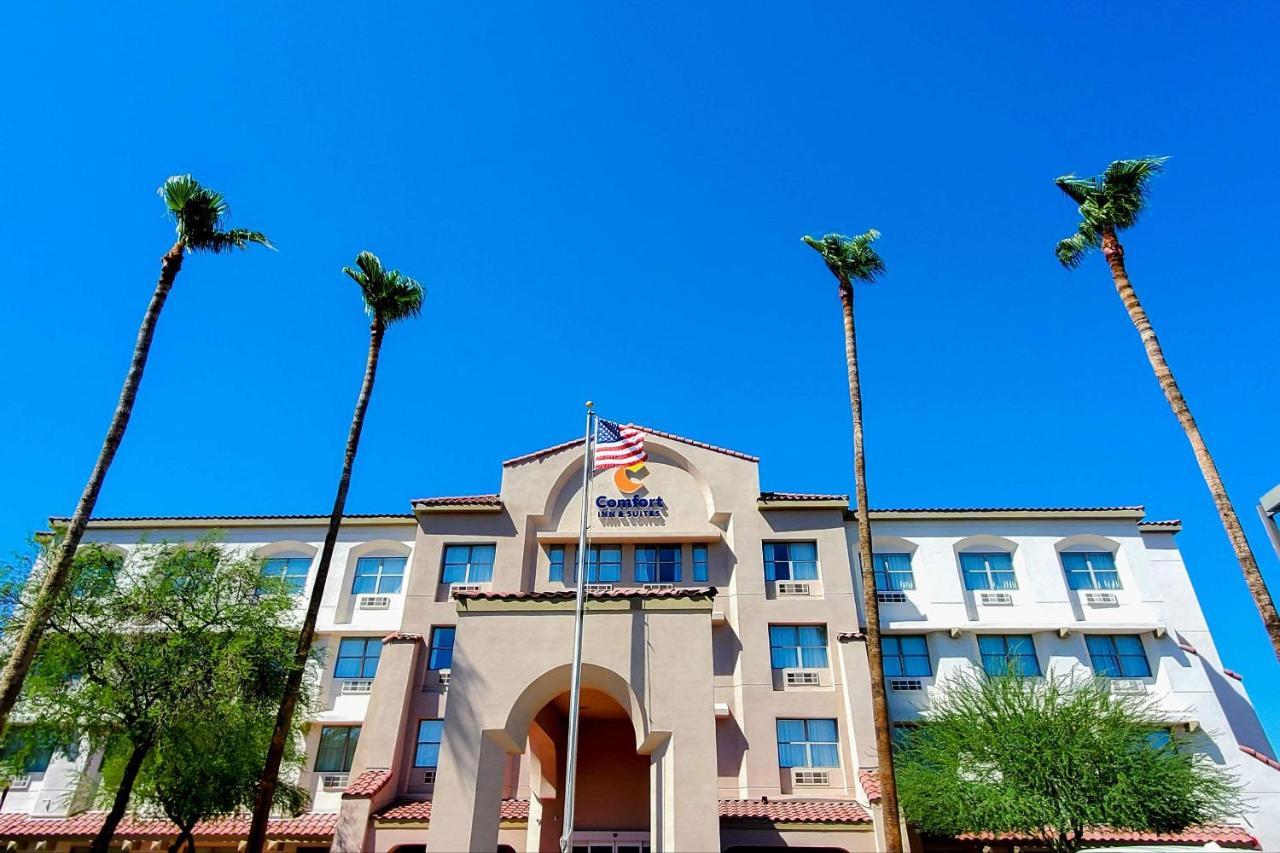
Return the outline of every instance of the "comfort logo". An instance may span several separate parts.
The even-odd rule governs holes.
[[[643,461],[626,467],[620,467],[615,470],[614,481],[615,487],[623,494],[631,495],[645,487],[641,481],[647,474],[647,470]]]

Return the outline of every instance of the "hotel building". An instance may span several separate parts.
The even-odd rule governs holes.
[[[650,430],[644,467],[601,472],[593,477],[575,850],[591,853],[752,850],[794,847],[854,853],[882,847],[874,735],[855,561],[857,532],[845,496],[761,491],[756,457]],[[404,515],[350,516],[343,525],[321,611],[318,642],[325,652],[318,707],[309,720],[302,782],[313,795],[309,814],[273,821],[270,835],[277,851],[558,851],[562,810],[577,538],[583,497],[581,440],[505,461],[497,494],[418,499]],[[1174,540],[1179,523],[1146,520],[1140,507],[1059,509],[914,509],[873,511],[874,543],[892,716],[899,725],[916,721],[947,674],[965,667],[1004,668],[1011,659],[1029,676],[1078,666],[1110,679],[1116,691],[1150,694],[1173,726],[1193,732],[1196,746],[1238,775],[1248,791],[1250,813],[1233,825],[1190,830],[1169,842],[1280,849],[1280,769],[1239,676],[1221,662]],[[143,540],[185,541],[219,530],[225,543],[266,558],[266,566],[308,594],[327,519],[314,516],[97,519],[85,539],[129,550]],[[51,756],[11,785],[0,808],[0,838],[14,851],[82,850],[102,817],[87,809],[96,780],[94,756]],[[201,851],[236,851],[248,820],[213,821],[196,829]],[[153,850],[171,834],[162,822],[130,818],[117,835],[132,850]],[[914,849],[966,849],[965,841],[912,837]],[[1103,831],[1099,841],[1137,838]]]

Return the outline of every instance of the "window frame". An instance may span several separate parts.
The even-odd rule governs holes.
[[[886,678],[924,678],[933,677],[931,656],[926,634],[882,634],[882,664]],[[903,642],[908,640],[912,641],[919,640],[923,645],[923,654],[918,652],[910,654],[904,652]],[[908,662],[913,661],[919,662],[923,658],[925,672],[909,672]],[[900,672],[891,673],[889,663],[895,661]],[[891,644],[895,647],[896,651],[890,651]]]
[[[407,574],[407,557],[399,555],[366,555],[357,558],[351,589],[352,595],[396,595],[402,592],[405,575]],[[373,588],[370,592],[356,589],[361,581],[371,577],[374,581]],[[399,573],[388,572],[385,565],[388,560],[399,561]],[[362,566],[366,566],[376,560],[376,571],[362,574]],[[396,578],[395,590],[383,589],[384,581]]]
[[[303,594],[306,588],[314,558],[303,555],[282,555],[265,556],[261,573],[262,578],[282,581],[289,589],[291,594],[297,596]],[[300,576],[291,575],[289,571],[291,564],[302,563],[303,567]],[[273,563],[284,563],[279,572],[270,571]]]
[[[876,591],[903,591],[916,589],[911,552],[897,552],[873,552],[873,571]],[[887,560],[882,562],[882,558],[892,557],[904,557],[906,561],[906,569],[895,569],[888,564]],[[905,584],[900,580],[896,586],[891,583],[895,575],[900,576],[905,576]]]
[[[826,625],[787,623],[768,624],[771,668],[776,670],[789,669],[830,669],[830,658],[827,629]],[[805,643],[802,639],[802,629],[815,629],[821,632],[821,643]],[[809,664],[805,662],[805,650],[813,652],[820,650],[821,664]],[[784,666],[777,666],[779,653],[791,654],[792,662]],[[787,630],[794,631],[794,645],[776,636]]]
[[[1108,551],[1090,551],[1073,550],[1060,552],[1060,561],[1068,587],[1072,590],[1095,591],[1105,591],[1120,590],[1124,588],[1120,577],[1115,553]],[[1110,568],[1098,568],[1093,565],[1095,557],[1106,557],[1110,562]],[[1082,558],[1085,562],[1083,569],[1068,567],[1068,558]],[[1109,575],[1114,577],[1114,585],[1110,586],[1099,583],[1099,575]],[[1088,585],[1076,585],[1076,580],[1088,580]]]
[[[371,679],[375,677],[380,659],[380,655],[382,648],[382,639],[378,637],[353,636],[340,638],[336,655],[333,675],[334,679],[349,680]],[[358,661],[358,669],[356,674],[346,675],[339,673],[344,661]],[[343,654],[343,646],[356,643],[360,643],[361,650],[359,654]],[[372,672],[366,673],[370,660],[372,663]],[[373,655],[368,654],[371,647],[376,651]]]
[[[959,560],[964,586],[967,591],[1007,591],[1019,589],[1017,573],[1013,563],[1013,555],[1011,551],[985,550],[959,552]],[[997,557],[1007,558],[1009,564],[1008,568],[992,568],[990,557]],[[982,570],[971,569],[966,565],[966,558],[982,558]],[[996,581],[996,575],[1008,575],[1011,580],[1011,585],[1001,586]],[[985,577],[985,586],[971,585],[971,577]]]
[[[978,634],[977,641],[980,661],[983,671],[989,676],[998,677],[1012,674],[1021,677],[1043,677],[1033,634]],[[1002,652],[999,657],[1003,664],[994,672],[989,664],[989,658],[994,659],[996,655],[983,650],[983,640],[1001,640]],[[1017,654],[1011,652],[1009,646],[1012,639],[1020,640],[1025,639],[1030,647],[1030,652]],[[1011,672],[1010,661],[1016,665],[1018,671]],[[1028,671],[1025,665],[1029,662],[1033,671]]]
[[[779,767],[783,769],[799,768],[808,769],[839,769],[841,765],[839,730],[838,720],[834,718],[777,718],[775,722],[775,735],[777,743]],[[783,740],[783,723],[801,723],[804,729],[804,740]],[[811,723],[829,723],[834,731],[834,740],[818,740],[811,732]],[[812,752],[815,746],[832,748],[835,755],[834,763],[816,763]],[[784,747],[802,748],[804,752],[804,763],[795,763],[784,757]]]
[[[709,583],[709,561],[710,550],[708,543],[691,543],[691,564],[692,572],[691,576],[694,583]]]
[[[765,582],[788,581],[819,581],[821,577],[820,559],[816,540],[767,540],[762,543]],[[812,546],[813,559],[798,559],[793,553],[794,546]],[[812,576],[802,577],[795,570],[797,565],[805,566],[812,565]],[[786,557],[779,560],[777,553],[770,550],[782,547],[786,549]],[[779,566],[785,566],[786,575],[779,573]]]
[[[1085,634],[1085,642],[1095,676],[1106,678],[1151,678],[1154,674],[1148,654],[1140,634]],[[1137,654],[1131,651],[1127,653],[1120,651],[1121,639],[1130,640],[1136,643],[1141,653]],[[1108,642],[1114,654],[1098,654],[1094,647],[1094,640]],[[1125,661],[1141,660],[1143,672],[1131,672],[1126,670]],[[1100,660],[1115,660],[1115,672],[1104,671],[1099,665]]]
[[[681,583],[683,574],[683,545],[678,543],[672,544],[665,543],[650,545],[636,545],[633,551],[633,571],[636,583],[645,584],[658,584]],[[652,558],[642,557],[642,553],[652,552]],[[645,572],[649,577],[642,577],[642,564],[646,567]],[[664,578],[664,572],[670,576]]]
[[[439,765],[440,751],[443,738],[443,718],[421,718],[418,722],[415,738],[415,745],[413,763],[413,768],[424,769],[437,769]],[[433,763],[425,763],[422,759],[422,752],[424,748],[430,749],[433,745],[435,749],[435,758]],[[433,728],[436,735],[436,740],[424,739],[424,730],[427,724],[436,724]]]
[[[456,625],[438,625],[432,627],[430,638],[427,665],[428,671],[440,671],[446,669],[451,669],[452,658],[456,636]],[[435,666],[438,662],[437,655],[447,655],[448,661],[446,666]],[[449,638],[447,648],[437,640],[447,631]]]
[[[548,582],[566,582],[566,546],[562,544],[551,544],[547,549],[549,565],[548,570]]]
[[[458,543],[446,543],[442,549],[440,578],[443,585],[470,585],[491,583],[496,562],[496,542],[482,542],[468,543],[460,542]],[[491,560],[486,564],[475,559],[477,549],[487,550]],[[451,554],[463,549],[467,550],[465,561],[450,560]],[[462,566],[462,578],[449,578],[450,570]],[[487,565],[487,573],[476,570]]]
[[[313,761],[313,772],[325,774],[349,773],[360,736],[362,725],[333,725],[331,726],[322,726],[318,737],[315,757]],[[321,759],[324,755],[326,732],[342,731],[343,739],[340,764],[346,765],[340,768],[321,767]]]

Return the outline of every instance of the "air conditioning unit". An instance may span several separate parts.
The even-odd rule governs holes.
[[[1114,593],[1106,592],[1084,592],[1083,597],[1084,603],[1090,607],[1108,607],[1117,606],[1119,602],[1118,598]]]
[[[979,603],[985,606],[1011,606],[1013,603],[1013,597],[1010,593],[1004,592],[981,592],[979,595]]]
[[[877,601],[880,603],[905,603],[907,600],[905,593],[900,591],[879,591],[877,594]]]
[[[830,772],[825,770],[817,770],[792,768],[792,783],[794,787],[830,787]]]
[[[349,783],[349,773],[330,773],[321,775],[321,787],[325,790],[336,790],[345,789]]]
[[[593,584],[585,584],[585,591],[588,595],[593,594],[599,594],[611,592],[615,586],[611,583],[597,583]]]
[[[923,683],[921,679],[909,678],[911,679],[890,679],[890,689],[894,691],[919,691],[923,690]]]
[[[10,778],[8,782],[9,789],[15,791],[21,791],[29,789],[31,782],[31,776],[24,774],[16,776]]]
[[[384,610],[389,608],[391,604],[391,597],[388,595],[361,595],[357,597],[357,608],[363,610]]]
[[[366,695],[371,694],[373,682],[371,679],[347,679],[342,682],[341,689],[341,695]]]
[[[435,783],[437,772],[435,768],[431,768],[424,771],[422,780],[423,784],[431,785]]]
[[[437,672],[437,681],[440,686],[446,687],[450,685],[451,670],[447,669],[442,669]]]
[[[813,669],[789,669],[784,671],[784,683],[786,687],[794,687],[817,686],[821,686],[821,675],[819,670]]]
[[[1140,679],[1122,678],[1115,678],[1110,681],[1111,692],[1120,695],[1142,695],[1147,693],[1147,684]]]
[[[474,593],[479,592],[483,589],[480,584],[450,584],[450,596],[460,593]]]
[[[776,594],[779,596],[811,596],[811,584],[803,582],[781,581],[776,583]]]
[[[674,591],[676,587],[674,583],[647,583],[642,585],[642,587],[645,591],[658,592]]]

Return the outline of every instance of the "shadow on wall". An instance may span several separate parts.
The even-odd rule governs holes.
[[[1206,662],[1204,668],[1215,695],[1222,708],[1228,724],[1238,743],[1252,748],[1274,759],[1275,753],[1254,709],[1222,672],[1214,668]]]

